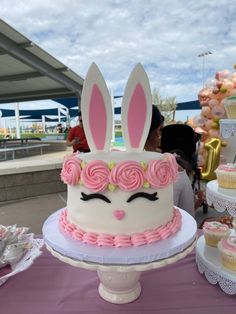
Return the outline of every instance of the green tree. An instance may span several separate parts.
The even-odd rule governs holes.
[[[165,124],[167,124],[174,120],[175,116],[175,112],[177,107],[177,104],[176,97],[172,97],[162,98],[158,90],[154,88],[152,94],[152,96],[153,104],[157,106],[165,118]]]

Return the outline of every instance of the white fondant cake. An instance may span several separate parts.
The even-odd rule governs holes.
[[[65,158],[61,175],[62,179],[68,186],[68,193],[67,210],[61,215],[60,224],[62,230],[78,240],[91,244],[102,246],[114,246],[119,247],[145,245],[166,238],[177,231],[181,225],[181,215],[177,209],[173,207],[173,183],[177,176],[177,165],[174,157],[170,154],[161,154],[153,152],[144,152],[143,148],[149,131],[152,111],[151,94],[148,78],[141,65],[137,65],[129,78],[122,103],[122,127],[124,140],[127,151],[109,151],[112,131],[112,117],[110,97],[104,80],[96,65],[92,64],[85,80],[83,90],[81,102],[81,108],[86,136],[92,153],[76,154]]]

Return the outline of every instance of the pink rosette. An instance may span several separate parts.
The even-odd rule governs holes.
[[[169,163],[172,177],[173,181],[176,181],[177,180],[178,172],[178,165],[176,159],[174,155],[169,153],[165,153],[164,155],[167,159]]]
[[[146,176],[147,180],[151,185],[152,188],[162,188],[166,186],[171,182],[172,182],[172,170],[169,163],[166,159],[161,159],[163,160],[153,160],[149,162],[147,171],[146,172]]]
[[[144,183],[145,179],[145,174],[144,170],[138,162],[134,161],[123,161],[125,162],[121,162],[115,166],[112,170],[110,174],[110,183],[115,184],[113,185],[118,185],[121,190],[126,191],[133,191],[138,189],[142,187]]]
[[[81,174],[81,179],[85,187],[95,192],[101,192],[105,191],[109,183],[109,177],[110,171],[107,164],[104,162],[100,160],[96,160],[96,161],[89,162],[82,171]]]
[[[81,168],[80,163],[81,165],[81,159],[74,157],[67,157],[64,159],[63,166],[61,173],[61,178],[62,180],[65,184],[74,185],[78,184],[80,178],[81,172]]]

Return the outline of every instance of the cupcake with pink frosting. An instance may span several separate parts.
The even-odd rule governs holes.
[[[230,232],[229,226],[216,221],[213,221],[209,222],[205,222],[203,226],[203,231],[205,239],[207,245],[214,247],[217,247],[219,241],[223,238],[229,236]]]
[[[221,261],[222,265],[228,269],[235,271],[236,271],[236,236],[230,236],[226,238],[222,238],[220,242],[218,244],[218,248],[220,252],[221,257]]]
[[[217,178],[219,186],[223,188],[232,189],[236,189],[236,163],[228,163],[226,164],[221,164],[215,171]]]

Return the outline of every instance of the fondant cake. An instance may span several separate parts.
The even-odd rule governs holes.
[[[60,216],[60,227],[62,231],[68,234],[73,238],[84,243],[110,247],[141,246],[164,239],[177,232],[181,227],[181,215],[178,209],[173,206],[173,183],[176,179],[178,166],[173,155],[153,152],[144,152],[143,148],[149,131],[152,111],[152,98],[148,78],[142,66],[138,64],[131,74],[126,87],[122,103],[122,130],[126,151],[110,151],[110,145],[112,133],[112,107],[109,93],[104,80],[97,66],[92,63],[85,80],[81,100],[81,109],[85,133],[92,153],[74,154],[65,158],[61,175],[62,180],[68,185],[68,192],[67,207]]]

